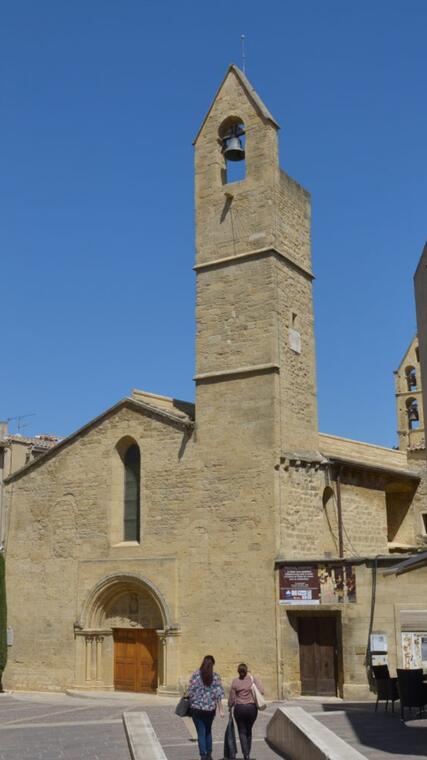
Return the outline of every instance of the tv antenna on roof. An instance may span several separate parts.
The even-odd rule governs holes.
[[[241,49],[242,65],[242,69],[243,73],[246,73],[246,63],[245,42],[245,34],[241,34]]]
[[[17,421],[17,433],[19,434],[22,429],[26,427],[28,427],[29,423],[24,423],[23,425],[22,420],[23,420],[29,417],[36,416],[36,413],[31,413],[29,414],[16,416],[7,418],[6,422]]]

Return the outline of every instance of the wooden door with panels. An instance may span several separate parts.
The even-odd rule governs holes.
[[[117,691],[151,692],[156,691],[158,683],[158,638],[155,629],[114,629],[114,686]]]
[[[336,617],[318,616],[308,617],[302,616],[298,620],[298,633],[300,656],[301,695],[336,696],[337,692],[337,644]]]

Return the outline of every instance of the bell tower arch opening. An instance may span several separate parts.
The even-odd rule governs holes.
[[[223,185],[245,180],[246,175],[245,149],[246,133],[245,126],[242,119],[237,116],[230,116],[224,120],[219,129],[219,136],[224,163],[221,173],[221,177]]]

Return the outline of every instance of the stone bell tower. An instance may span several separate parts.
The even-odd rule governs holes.
[[[269,437],[269,444],[284,450],[317,450],[317,420],[310,239],[310,201],[308,193],[279,168],[277,131],[279,126],[242,72],[231,64],[195,140],[196,256],[197,289],[196,402],[199,436],[212,439],[212,415],[222,419],[224,396],[236,389],[235,410],[229,412],[234,421],[257,430],[258,437]],[[245,174],[241,181],[230,181],[230,163],[226,159],[231,136],[241,134],[240,141],[245,153]]]
[[[231,672],[242,658],[261,670],[269,693],[280,693],[276,621],[275,559],[282,550],[282,515],[293,509],[291,489],[282,487],[278,466],[284,452],[312,452],[318,449],[310,249],[310,203],[308,193],[279,169],[277,124],[240,69],[230,66],[195,140],[197,323],[196,348],[196,440],[199,468],[197,510],[206,541],[196,561],[200,601],[209,600],[209,624],[204,644],[228,655],[223,670]],[[245,170],[238,181],[234,181],[227,157],[231,148],[238,157],[245,151]],[[222,623],[228,605],[232,630]]]

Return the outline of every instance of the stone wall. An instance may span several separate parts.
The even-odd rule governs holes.
[[[282,656],[281,664],[282,674],[282,695],[286,697],[299,695],[301,691],[298,634],[298,617],[305,615],[333,615],[337,619],[338,647],[338,680],[340,695],[348,699],[365,699],[371,694],[368,677],[367,662],[368,637],[370,633],[381,633],[387,635],[388,645],[388,663],[391,674],[396,675],[396,667],[403,667],[401,632],[401,610],[425,611],[427,616],[427,603],[420,598],[419,590],[427,581],[427,567],[399,576],[384,576],[386,565],[380,562],[376,572],[376,592],[372,630],[370,624],[374,561],[369,566],[362,564],[355,566],[357,602],[338,605],[328,605],[328,609],[320,608],[280,606],[280,633]]]
[[[9,529],[7,550],[9,614],[15,633],[15,643],[10,652],[7,683],[20,688],[62,688],[73,684],[75,676],[73,625],[79,618],[86,595],[106,575],[116,572],[134,572],[150,579],[164,595],[174,621],[178,613],[178,576],[176,566],[180,552],[188,552],[193,540],[189,528],[193,470],[190,456],[180,456],[184,432],[173,425],[159,423],[158,419],[124,408],[84,433],[48,461],[35,465],[28,473],[8,486],[7,498]],[[131,435],[140,447],[142,464],[141,493],[142,540],[140,545],[112,542],[111,525],[113,513],[123,510],[122,499],[118,500],[112,488],[113,459],[117,442],[125,435]]]

